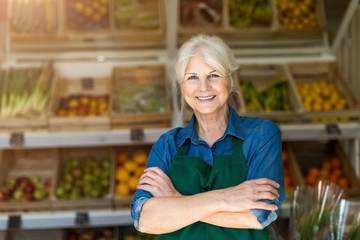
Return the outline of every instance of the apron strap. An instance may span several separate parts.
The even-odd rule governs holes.
[[[232,137],[233,151],[233,155],[239,157],[243,155],[242,140],[236,137]]]
[[[190,144],[190,139],[188,139],[190,138],[186,139],[184,143],[182,143],[184,144],[180,146],[179,150],[178,150],[176,155],[182,156],[186,156],[186,154],[189,148]]]

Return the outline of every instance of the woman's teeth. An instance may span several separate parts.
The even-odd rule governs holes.
[[[210,96],[206,97],[196,97],[200,100],[208,100],[213,98],[216,96]]]

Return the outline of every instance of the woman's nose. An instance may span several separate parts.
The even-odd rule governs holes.
[[[211,89],[211,85],[209,79],[205,76],[203,77],[201,77],[199,83],[199,90],[205,91]]]

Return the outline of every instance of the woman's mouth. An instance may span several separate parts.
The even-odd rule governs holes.
[[[198,96],[197,99],[205,101],[203,100],[210,100],[216,97],[216,95],[214,95],[210,96],[202,97]]]

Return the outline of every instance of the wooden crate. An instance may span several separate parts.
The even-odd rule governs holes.
[[[16,117],[0,117],[0,133],[11,133],[28,132],[32,132],[47,131],[48,127],[48,118],[47,113],[50,101],[50,96],[46,106],[44,112],[38,115],[31,113],[27,115],[22,114]],[[2,66],[0,65],[3,69],[12,68],[16,69],[21,68],[23,69],[33,67],[40,68],[44,66],[43,64],[47,64],[49,63],[33,62],[27,62],[17,63],[9,62],[5,62]],[[51,90],[53,83],[56,78],[56,73],[52,69],[51,84],[49,92],[51,92]],[[17,80],[16,78],[12,80]]]
[[[167,77],[165,65],[153,64],[155,65],[145,65],[121,67],[114,67],[112,83],[113,88],[111,104],[111,127],[114,129],[129,128],[141,128],[164,127],[169,127],[171,122],[171,115],[169,89],[168,79]],[[145,106],[149,106],[149,102],[141,102],[148,98],[152,101],[156,99],[161,101],[157,102],[160,111],[156,111],[141,109]],[[158,90],[150,90],[154,92],[152,93],[148,90],[150,87]],[[119,90],[124,92],[119,93]],[[136,105],[142,107],[135,107]]]
[[[111,208],[112,204],[113,193],[114,183],[113,175],[114,163],[113,157],[112,148],[104,148],[97,147],[93,148],[69,148],[60,150],[60,159],[56,167],[57,170],[52,195],[51,208],[55,210],[63,210],[67,209],[78,210],[100,208],[107,208],[105,209]],[[84,161],[90,157],[96,161],[100,161],[104,159],[110,159],[110,164],[109,189],[108,193],[105,197],[101,198],[65,199],[60,199],[56,194],[56,188],[58,187],[61,180],[66,162],[76,159],[79,162]]]
[[[109,111],[106,111],[104,114],[95,116],[77,116],[67,117],[57,116],[56,113],[60,105],[61,98],[66,98],[70,96],[92,96],[107,97],[107,103],[111,97],[111,86],[110,79],[105,77],[101,78],[76,78],[72,79],[59,77],[55,81],[52,91],[48,115],[50,131],[105,131],[110,129],[110,122]],[[108,109],[110,105],[108,102]]]
[[[253,64],[251,65],[242,65],[240,69],[237,74],[237,80],[239,87],[240,96],[241,100],[244,104],[244,108],[243,112],[239,112],[239,114],[244,115],[251,117],[267,118],[276,121],[297,121],[301,114],[300,101],[296,92],[295,86],[293,82],[285,65],[277,64]],[[281,79],[282,78],[286,78],[289,101],[290,107],[292,109],[285,111],[286,110],[278,111],[259,111],[251,110],[245,101],[243,92],[242,91],[241,83],[253,83],[256,87],[260,91],[264,89],[267,85],[272,83]]]
[[[33,149],[23,150],[17,149],[19,150],[4,150],[1,152],[0,165],[0,185],[3,185],[7,177],[12,177],[16,178],[21,177],[30,177],[34,175],[38,176],[43,183],[50,178],[52,184],[55,179],[54,177],[59,155],[57,149]],[[0,211],[4,211],[8,212],[48,210],[50,209],[50,200],[51,192],[48,197],[42,200],[23,202],[0,202]]]
[[[353,167],[349,159],[341,145],[339,141],[335,141],[323,142],[317,142],[313,141],[309,142],[294,142],[288,143],[292,150],[295,158],[300,168],[303,180],[307,176],[308,172],[311,168],[315,168],[320,169],[324,161],[328,161],[335,157],[341,161],[343,176],[347,178],[350,184],[349,188],[346,192],[347,195],[351,197],[357,197],[353,194],[359,194],[360,183],[356,175]]]
[[[144,0],[139,2],[130,1],[125,5],[116,1],[111,1],[111,19],[113,22],[114,30],[111,38],[116,41],[134,43],[158,43],[164,41],[164,37],[165,21],[163,1],[161,0]],[[140,24],[148,24],[147,27]]]
[[[116,166],[114,170],[114,179],[115,183],[114,192],[114,205],[115,209],[120,209],[129,208],[132,201],[133,195],[136,190],[130,190],[129,195],[127,196],[123,196],[119,195],[116,189],[120,181],[117,178],[117,173],[118,169],[124,169],[128,172],[129,176],[134,178],[138,180],[142,174],[143,170],[146,167],[147,157],[145,162],[137,162],[133,157],[138,153],[146,153],[148,157],[152,146],[150,145],[131,145],[133,146],[119,147],[114,148],[114,159],[116,159]],[[130,162],[134,163],[135,169],[130,171],[126,165],[125,167],[126,162]],[[129,182],[130,178],[121,182],[129,186],[130,186]],[[124,156],[128,156],[126,161]]]
[[[288,173],[291,178],[291,185],[293,190],[297,187],[304,187],[305,185],[298,163],[295,157],[294,152],[291,146],[291,144],[285,143],[283,143],[283,150],[285,150],[288,155],[288,158],[286,162],[283,161],[283,166],[285,170],[285,167],[288,171]],[[289,201],[291,200],[292,191],[288,191],[290,192],[286,192],[287,197],[286,200]]]
[[[29,1],[29,2],[7,0],[8,2],[8,27],[10,31],[10,37],[12,41],[22,40],[26,39],[28,42],[33,42],[47,40],[51,39],[56,38],[59,33],[60,25],[60,12],[62,0],[45,0],[38,2]],[[43,31],[33,29],[35,25],[42,26]],[[39,19],[39,16],[43,17],[43,19]],[[20,12],[21,9],[25,12]],[[32,16],[32,19],[29,18]]]
[[[348,104],[347,108],[343,110],[314,111],[309,110],[305,108],[303,102],[301,103],[301,107],[304,113],[303,116],[303,121],[305,122],[322,120],[328,122],[338,121],[343,119],[346,120],[358,120],[360,117],[360,106],[358,101],[351,88],[345,78],[343,74],[336,64],[331,62],[327,62],[323,63],[289,64],[290,72],[295,84],[302,83],[307,83],[324,81],[324,80],[328,83],[334,83],[339,92],[340,96],[346,99]],[[322,88],[321,91],[325,91]]]
[[[259,42],[266,45],[270,42],[275,42],[279,41],[283,42],[296,41],[307,42],[322,39],[326,23],[325,18],[324,8],[322,0],[315,0],[315,12],[318,23],[318,27],[313,29],[291,30],[283,29],[278,18],[277,0],[269,0],[268,4],[272,12],[271,20],[268,25],[252,23],[245,27],[241,28],[237,28],[232,25],[230,21],[230,14],[229,0],[222,1],[222,7],[221,12],[218,13],[221,19],[216,26],[211,25],[203,27],[198,27],[193,25],[185,26],[181,23],[181,11],[185,12],[184,8],[181,8],[181,0],[179,0],[178,8],[180,12],[178,22],[178,29],[179,41],[183,42],[191,36],[198,33],[204,33],[220,35],[224,40],[231,44],[237,44],[242,42],[247,43]],[[193,9],[196,7],[200,9],[199,5],[193,3]],[[202,9],[206,9],[204,6]],[[208,12],[212,12],[209,9]]]

